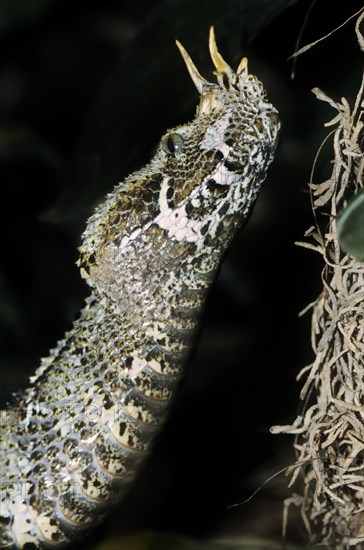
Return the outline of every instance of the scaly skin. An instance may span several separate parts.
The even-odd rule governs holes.
[[[164,419],[168,405],[188,360],[204,302],[231,239],[250,213],[275,150],[279,125],[276,109],[268,102],[261,83],[247,71],[245,57],[235,73],[217,52],[214,34],[211,28],[209,49],[216,68],[217,84],[208,83],[198,72],[182,46],[178,46],[201,97],[194,120],[165,134],[151,163],[118,185],[88,221],[80,251],[81,273],[91,288],[91,294],[73,327],[42,362],[28,388],[11,407],[2,412],[0,461],[1,479],[0,546],[5,549],[62,547],[86,533],[127,490]]]

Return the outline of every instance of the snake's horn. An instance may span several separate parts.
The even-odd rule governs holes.
[[[209,85],[209,83],[199,72],[186,50],[178,40],[176,40],[176,44],[179,49],[184,60],[190,75],[196,87],[201,95],[203,90],[204,85]]]
[[[217,76],[225,73],[227,76],[231,76],[235,73],[229,65],[228,65],[219,52],[217,48],[215,36],[214,27],[212,26],[210,27],[209,44],[209,48],[211,57],[217,71]]]
[[[243,72],[247,72],[248,70],[248,59],[247,57],[243,57],[236,71],[238,75],[242,73]]]

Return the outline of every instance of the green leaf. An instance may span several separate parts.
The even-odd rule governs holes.
[[[352,198],[344,209],[340,214],[338,218],[337,225],[338,233],[341,246],[344,250],[359,260],[364,262],[364,189],[363,189]]]

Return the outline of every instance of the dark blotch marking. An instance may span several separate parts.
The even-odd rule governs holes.
[[[218,192],[221,194],[227,193],[227,192],[229,188],[227,185],[219,184],[212,178],[207,182],[207,189],[212,192]]]
[[[187,202],[185,208],[186,214],[189,215],[193,212],[194,209],[192,204],[191,202]]]
[[[38,450],[31,452],[31,460],[36,461],[37,461],[41,459],[43,455],[43,452]]]
[[[28,432],[32,434],[38,431],[38,427],[37,423],[33,422],[29,422],[28,427]]]
[[[35,475],[39,473],[39,472],[42,473],[46,471],[46,466],[42,464],[38,464],[33,468],[32,473]]]
[[[227,212],[229,208],[229,204],[228,203],[224,203],[219,209],[218,211],[219,215],[224,216]]]
[[[173,198],[174,193],[174,189],[172,187],[168,187],[167,194],[166,193],[167,200],[169,200]]]
[[[215,159],[219,161],[222,161],[224,158],[224,154],[219,150],[217,151],[216,151],[215,155]]]
[[[224,167],[231,172],[240,173],[242,173],[244,170],[244,166],[241,164],[235,161],[224,160]]]
[[[123,423],[120,423],[119,428],[119,435],[122,436],[123,436],[127,428],[127,424],[125,422],[121,422]]]
[[[201,228],[200,232],[202,236],[206,235],[206,233],[207,233],[211,222],[209,221],[205,223]]]
[[[209,234],[208,233],[204,241],[205,245],[205,246],[209,246],[211,245],[213,241],[211,235]]]
[[[114,404],[114,403],[111,399],[109,395],[105,395],[104,399],[103,400],[103,407],[107,410],[111,408]]]
[[[144,189],[143,188],[143,193],[142,198],[143,196],[143,201],[148,204],[152,202],[153,202],[154,191],[149,186]]]
[[[0,524],[5,525],[9,524],[10,522],[10,517],[0,516]]]
[[[156,192],[160,190],[161,184],[163,180],[163,176],[161,174],[157,174],[153,176],[148,180],[148,188],[149,188],[154,192]]]
[[[235,141],[233,138],[229,138],[225,140],[225,144],[229,146],[229,147],[233,146],[233,145]]]

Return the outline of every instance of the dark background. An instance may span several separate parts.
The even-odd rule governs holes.
[[[111,1],[1,0],[0,5],[0,113],[1,243],[0,287],[1,399],[4,404],[14,390],[24,385],[37,364],[71,324],[87,292],[74,264],[84,222],[102,196],[124,177],[148,162],[163,131],[192,119],[198,97],[173,41],[179,38],[204,76],[211,80],[212,67],[207,46],[209,25],[214,24],[220,51],[233,67],[247,54],[250,71],[260,77],[283,120],[279,150],[250,223],[234,242],[209,301],[201,341],[165,428],[146,467],[130,495],[98,533],[99,540],[120,533],[151,529],[185,534],[193,538],[248,534],[280,538],[282,501],[290,492],[282,475],[271,482],[250,502],[230,511],[227,505],[245,500],[269,475],[294,461],[291,436],[270,436],[270,425],[292,423],[299,407],[299,385],[294,381],[299,370],[313,359],[310,347],[310,315],[298,319],[298,312],[320,293],[320,257],[294,245],[313,222],[307,185],[315,153],[327,132],[323,125],[336,114],[328,105],[317,101],[309,90],[317,85],[338,101],[343,95],[352,103],[359,85],[362,61],[354,32],[354,20],[297,60],[295,80],[291,80],[292,60],[288,61],[307,15],[300,47],[331,31],[362,6],[359,0],[276,1],[160,0]],[[318,182],[329,176],[329,151],[323,152],[315,176]],[[302,527],[294,521],[289,535],[293,541],[302,540]]]

